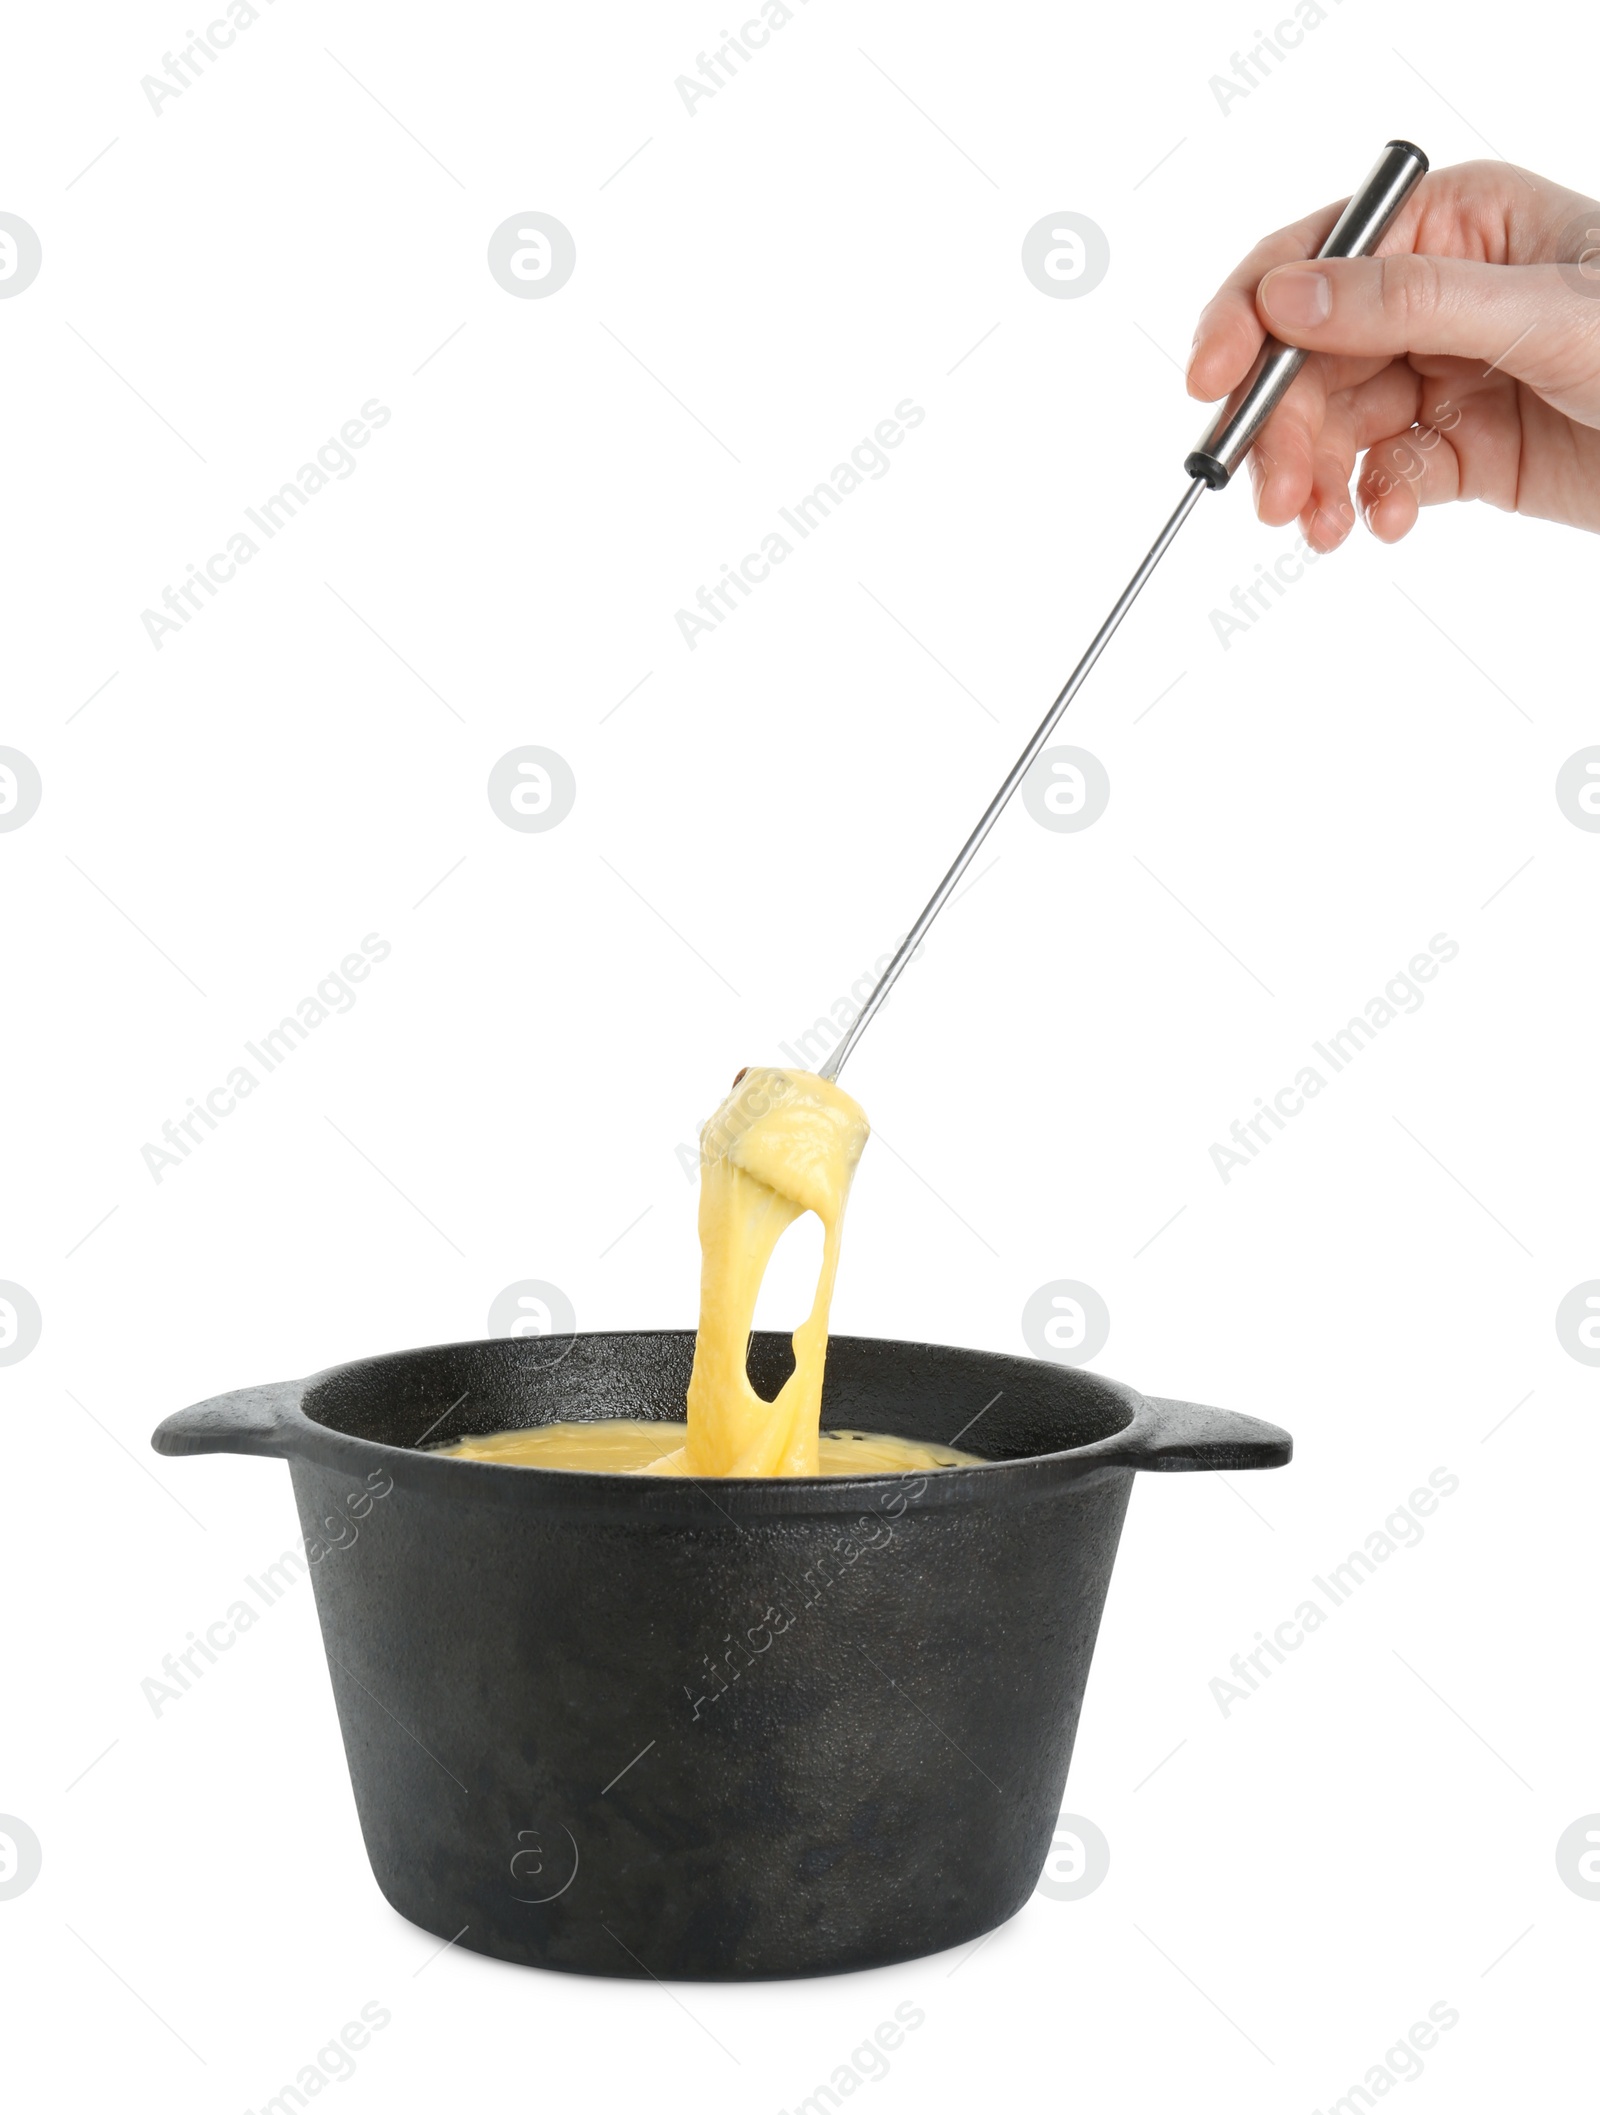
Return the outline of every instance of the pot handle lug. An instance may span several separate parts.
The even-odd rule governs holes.
[[[1292,1459],[1293,1439],[1284,1429],[1241,1413],[1164,1398],[1144,1397],[1143,1408],[1130,1427],[1107,1442],[1101,1459],[1121,1466],[1167,1473],[1267,1469],[1285,1466]]]
[[[298,1451],[297,1440],[305,1422],[300,1408],[305,1382],[289,1381],[237,1390],[187,1407],[169,1416],[157,1427],[151,1438],[152,1449],[166,1456],[221,1452],[284,1458]]]

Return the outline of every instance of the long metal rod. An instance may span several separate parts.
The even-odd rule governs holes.
[[[845,1037],[820,1068],[822,1077],[836,1080],[855,1045],[922,940],[980,846],[1047,743],[1059,721],[1207,485],[1195,477],[1030,740],[871,993]]]

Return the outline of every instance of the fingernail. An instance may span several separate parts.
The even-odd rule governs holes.
[[[1325,322],[1331,313],[1331,286],[1325,274],[1299,266],[1277,268],[1263,279],[1260,290],[1262,303],[1272,319],[1292,328],[1305,328]]]

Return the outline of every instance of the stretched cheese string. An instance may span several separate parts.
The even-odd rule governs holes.
[[[745,1072],[702,1132],[699,1228],[702,1256],[700,1316],[687,1404],[689,1433],[685,1447],[654,1465],[652,1473],[703,1476],[818,1475],[820,1410],[831,1301],[849,1187],[870,1130],[860,1106],[833,1082],[797,1069],[753,1068]],[[812,1309],[793,1337],[795,1369],[770,1403],[757,1394],[746,1373],[749,1341],[760,1284],[781,1234],[806,1210],[814,1211],[824,1230],[823,1258]]]
[[[702,1132],[699,1231],[702,1254],[700,1316],[684,1426],[611,1418],[521,1428],[460,1440],[442,1451],[480,1461],[568,1470],[690,1477],[846,1475],[918,1471],[976,1463],[978,1458],[933,1442],[860,1432],[819,1434],[830,1308],[848,1192],[869,1131],[863,1110],[832,1081],[799,1069],[748,1069]],[[757,1394],[746,1373],[749,1340],[760,1287],[780,1235],[807,1210],[815,1212],[824,1230],[823,1258],[811,1311],[793,1337],[794,1370],[771,1402]],[[662,1450],[681,1433],[683,1444]]]

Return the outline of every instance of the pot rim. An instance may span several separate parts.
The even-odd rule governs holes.
[[[1081,1374],[1125,1410],[1115,1430],[1078,1446],[920,1472],[878,1471],[846,1476],[655,1478],[619,1471],[555,1470],[534,1465],[476,1461],[350,1433],[310,1415],[305,1407],[325,1385],[401,1359],[481,1352],[501,1339],[469,1339],[446,1345],[417,1346],[336,1364],[301,1379],[227,1392],[173,1414],[151,1435],[154,1450],[168,1455],[228,1451],[307,1461],[358,1475],[382,1466],[413,1490],[452,1474],[463,1497],[476,1482],[474,1497],[639,1519],[688,1514],[703,1524],[706,1500],[727,1516],[781,1517],[807,1513],[844,1514],[919,1486],[917,1504],[967,1505],[984,1490],[996,1501],[1099,1472],[1237,1470],[1282,1466],[1292,1457],[1292,1439],[1282,1428],[1236,1413],[1151,1395],[1099,1373],[1011,1353],[899,1339],[838,1335],[829,1344],[920,1355],[954,1353],[987,1363],[991,1368]],[[692,1329],[571,1332],[586,1343],[672,1338],[693,1341]]]

